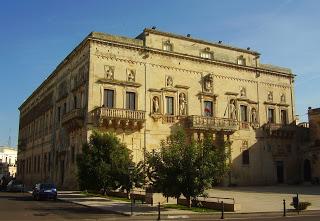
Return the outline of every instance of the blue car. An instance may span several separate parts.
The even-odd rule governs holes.
[[[54,184],[48,183],[40,183],[36,184],[33,190],[32,195],[35,200],[48,199],[52,199],[56,200],[57,198],[57,190]]]

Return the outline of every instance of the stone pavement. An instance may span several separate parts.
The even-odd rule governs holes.
[[[207,191],[209,196],[222,197],[228,197],[235,198],[235,202],[241,205],[241,210],[237,211],[239,213],[271,212],[283,211],[283,199],[287,200],[286,201],[286,209],[293,209],[293,207],[289,205],[292,201],[292,197],[299,193],[299,197],[300,201],[307,201],[311,203],[311,205],[307,210],[320,210],[320,186],[302,185],[297,186],[291,185],[279,185],[275,186],[264,186],[242,187],[222,188],[218,188],[212,189]]]
[[[241,209],[235,212],[238,214],[243,213],[254,213],[277,212],[281,213],[283,210],[283,199],[286,199],[286,208],[292,211],[293,207],[289,205],[292,201],[292,197],[299,193],[299,197],[300,201],[307,201],[312,204],[307,210],[316,210],[320,211],[320,186],[301,186],[280,185],[276,186],[266,186],[244,187],[220,188],[211,189],[207,191],[209,196],[220,197],[227,197],[234,198],[236,203],[241,205]],[[59,199],[86,206],[114,212],[120,214],[127,215],[131,215],[131,203],[118,200],[115,200],[98,197],[85,196],[79,192],[71,191],[59,191]],[[134,204],[133,209],[134,215],[157,215],[157,205],[153,206],[145,204]],[[195,215],[200,213],[189,211],[173,209],[167,209],[161,208],[161,215]]]
[[[77,191],[59,191],[58,199],[78,204],[85,206],[92,207],[103,210],[120,214],[127,215],[131,215],[131,203],[119,200],[109,199],[101,197],[86,196]],[[157,205],[152,206],[148,204],[133,204],[133,215],[158,215],[158,209]],[[193,214],[197,214],[196,212],[173,209],[161,208],[161,215],[180,215]]]

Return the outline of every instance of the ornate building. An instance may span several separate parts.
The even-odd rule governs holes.
[[[51,180],[59,186],[66,188],[76,188],[76,155],[81,152],[82,145],[88,138],[93,130],[112,131],[133,151],[135,161],[144,160],[145,152],[159,147],[160,141],[166,138],[177,125],[183,126],[190,135],[199,140],[206,136],[212,136],[216,141],[217,147],[223,141],[230,141],[231,147],[228,151],[230,155],[231,171],[225,183],[240,185],[287,183],[294,182],[299,178],[296,169],[297,148],[293,124],[295,115],[294,104],[294,76],[289,69],[260,63],[260,53],[219,43],[214,43],[152,29],[146,29],[135,39],[94,32],[88,35],[56,68],[53,72],[32,94],[19,108],[20,112],[18,167],[18,175],[29,185],[39,181]]]

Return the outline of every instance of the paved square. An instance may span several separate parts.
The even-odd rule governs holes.
[[[287,209],[293,209],[293,207],[289,205],[292,201],[292,197],[298,192],[300,201],[307,201],[311,203],[311,205],[307,210],[320,210],[320,186],[300,186],[280,185],[278,186],[264,186],[242,187],[222,188],[218,188],[212,189],[207,191],[209,196],[222,197],[231,197],[235,198],[235,202],[241,205],[241,210],[236,212],[244,213],[251,212],[260,212],[283,211],[283,199],[287,200],[286,201]]]

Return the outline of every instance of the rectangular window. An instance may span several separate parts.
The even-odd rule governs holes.
[[[75,161],[75,147],[73,146],[71,146],[71,162],[74,163]]]
[[[174,115],[174,98],[172,97],[167,96],[166,99],[166,114],[169,115]]]
[[[212,59],[213,55],[212,53],[208,52],[200,52],[200,56],[201,58]]]
[[[238,58],[237,60],[237,64],[240,65],[245,65],[246,63],[245,64],[245,59],[241,57],[242,58]]]
[[[281,122],[283,125],[287,124],[287,111],[285,110],[281,110],[281,114],[280,112],[281,118]]]
[[[211,101],[204,101],[204,116],[212,117],[213,115],[213,102]]]
[[[240,109],[241,119],[242,122],[248,122],[247,111],[247,106],[243,105],[240,105]]]
[[[108,108],[114,108],[114,90],[105,89],[104,92],[104,106]]]
[[[268,110],[268,123],[275,123],[274,109],[270,108]]]
[[[242,164],[244,165],[248,165],[250,162],[249,153],[249,149],[247,149],[243,151],[242,154]]]
[[[135,93],[133,92],[126,92],[126,108],[130,110],[135,110],[136,108],[135,102],[136,104],[135,97]]]
[[[60,122],[61,112],[61,107],[58,107],[57,112],[57,121]]]
[[[168,51],[172,51],[172,44],[168,43],[164,43],[163,46],[163,50]]]
[[[67,112],[67,106],[66,101],[63,106],[63,114],[66,114]]]
[[[75,94],[74,99],[74,108],[75,110],[78,106],[77,101],[77,96]]]

